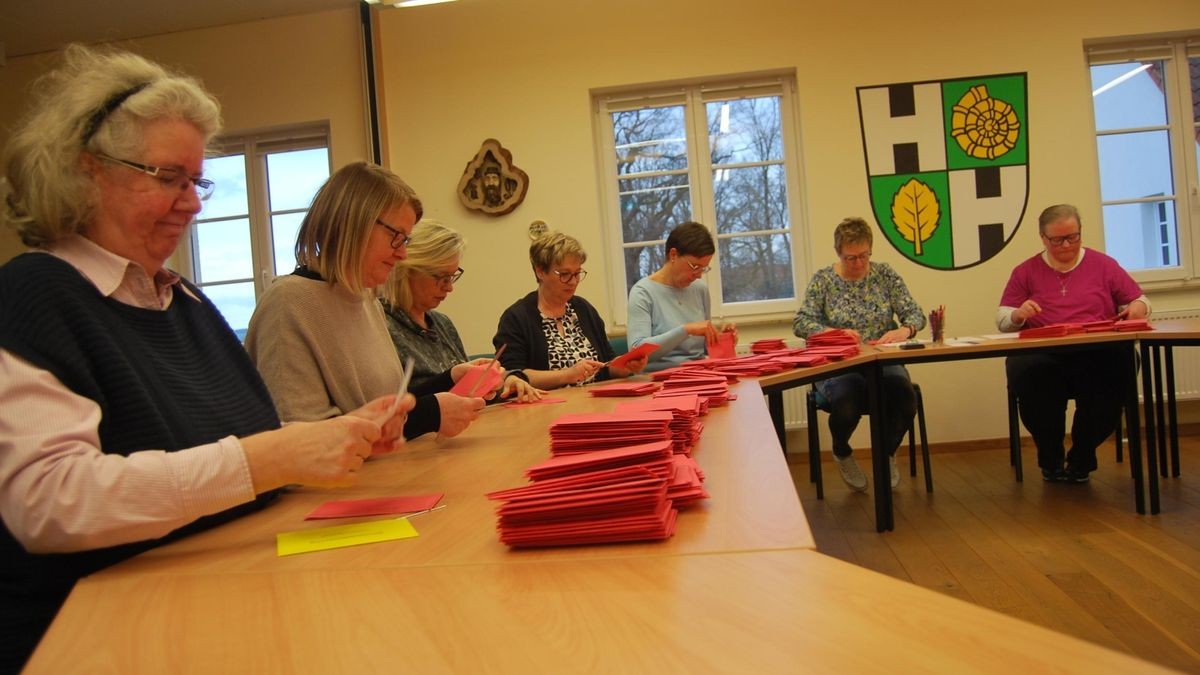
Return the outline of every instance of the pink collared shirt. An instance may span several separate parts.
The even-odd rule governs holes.
[[[238,438],[230,436],[213,443],[172,452],[145,450],[125,456],[101,452],[98,430],[101,414],[98,404],[69,390],[52,374],[0,348],[0,515],[11,533],[29,552],[40,553],[80,551],[157,538],[202,517],[249,501],[255,497],[247,459]],[[198,301],[171,271],[161,270],[152,278],[140,265],[116,255],[78,235],[38,253],[55,256],[71,264],[103,294],[125,304],[148,309],[166,310],[175,298],[174,289],[182,290],[181,302]]]

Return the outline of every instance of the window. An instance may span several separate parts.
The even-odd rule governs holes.
[[[1200,252],[1200,198],[1197,194],[1197,165],[1200,158],[1200,37],[1140,45],[1094,46],[1088,52],[1092,89],[1106,251],[1142,281],[1189,279],[1196,275]]]
[[[299,226],[317,190],[331,174],[326,129],[319,129],[223,138],[213,145],[218,152],[204,162],[204,175],[217,183],[213,196],[205,202],[190,230],[190,241],[184,246],[182,272],[205,291],[240,338],[244,335],[258,296],[277,275],[290,273],[295,265],[294,246]]]
[[[601,93],[595,97],[604,204],[615,322],[624,323],[626,297],[633,284],[663,265],[665,237],[674,226],[692,219],[703,223],[713,231],[719,245],[707,277],[714,317],[795,312],[797,278],[803,277],[801,243],[794,235],[799,221],[799,160],[794,123],[794,80],[789,76],[771,75],[730,82],[711,82]]]

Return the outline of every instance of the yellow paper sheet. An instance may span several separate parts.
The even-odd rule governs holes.
[[[277,534],[277,556],[284,556],[350,546],[407,538],[416,537],[418,533],[407,518],[397,518],[283,533]]]

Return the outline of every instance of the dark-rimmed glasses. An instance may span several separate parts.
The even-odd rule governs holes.
[[[434,274],[426,274],[431,278],[441,287],[451,286],[456,283],[461,279],[465,272],[462,268],[458,268],[454,273]]]
[[[571,272],[559,270],[550,270],[558,279],[562,284],[569,284],[573,281],[577,280],[581,282],[587,277],[587,270],[581,269],[576,272]]]
[[[1073,245],[1079,241],[1081,237],[1081,232],[1076,232],[1068,235],[1053,237],[1042,235],[1052,246],[1061,246],[1065,244]]]
[[[117,158],[101,153],[96,153],[99,158],[146,174],[156,178],[167,190],[174,190],[181,193],[190,188],[194,190],[199,200],[204,200],[211,196],[215,186],[214,182],[208,179],[190,176],[180,169],[175,168],[154,166]]]
[[[868,262],[871,256],[871,252],[869,251],[856,255],[838,255],[841,261],[846,264],[850,264],[858,262]]]
[[[381,220],[377,219],[376,224],[386,229],[393,235],[390,244],[393,249],[398,249],[405,246],[411,241],[411,237],[400,230],[389,225]]]

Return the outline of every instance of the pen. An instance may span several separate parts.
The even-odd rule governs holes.
[[[414,357],[408,356],[405,361],[402,376],[397,395],[389,411],[388,419],[394,416],[401,400],[407,393],[414,366]]]

